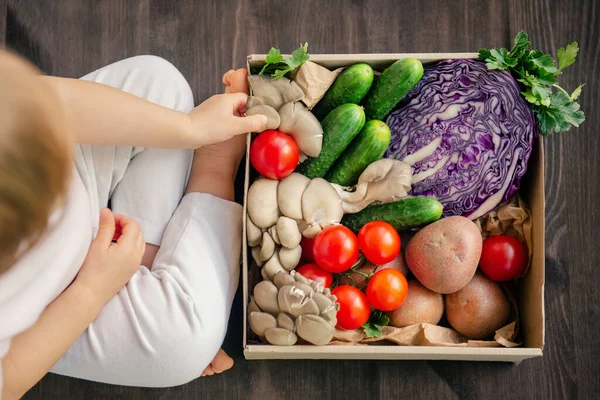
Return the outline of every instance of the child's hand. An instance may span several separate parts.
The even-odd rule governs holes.
[[[193,139],[197,147],[223,142],[236,136],[250,132],[263,131],[267,123],[267,119],[264,115],[242,116],[245,111],[248,95],[244,93],[228,93],[213,96],[208,99],[190,113],[194,137]]]
[[[98,233],[91,245],[86,258],[80,270],[75,282],[88,288],[99,302],[103,305],[115,295],[125,285],[140,266],[141,259],[145,249],[145,243],[141,229],[138,223],[131,218],[121,215],[113,215],[109,209],[101,209],[100,214],[100,220]]]

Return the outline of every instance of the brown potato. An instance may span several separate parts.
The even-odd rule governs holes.
[[[402,306],[395,310],[388,313],[390,320],[390,324],[396,327],[403,327],[419,323],[438,324],[443,315],[444,309],[444,303],[443,296],[426,288],[416,280],[412,280],[408,282],[408,294]]]
[[[482,252],[482,239],[480,231],[474,223],[465,217],[453,216],[438,221],[429,225],[418,232],[410,241],[407,246],[405,255],[408,266],[419,282],[429,289],[435,292],[445,294],[456,292],[465,286],[471,279],[475,273]]]
[[[456,331],[472,339],[483,339],[491,336],[506,323],[510,315],[510,303],[500,286],[486,277],[479,271],[464,288],[457,292],[445,296],[446,315],[449,323]]]
[[[405,260],[404,259],[404,250],[401,250],[400,254],[391,262],[377,266],[367,261],[360,267],[355,270],[360,273],[352,273],[349,275],[340,275],[340,284],[345,285],[352,285],[361,290],[367,286],[366,277],[360,274],[371,275],[380,270],[388,268],[392,268],[397,270],[405,276],[408,274],[408,268]]]

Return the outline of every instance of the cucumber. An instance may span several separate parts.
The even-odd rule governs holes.
[[[346,148],[361,130],[365,123],[365,115],[362,107],[355,104],[345,104],[336,108],[328,114],[321,124],[323,131],[323,142],[321,151],[318,157],[314,158],[310,158],[298,166],[296,171],[311,179],[319,177],[323,177]]]
[[[341,105],[349,103],[354,104],[359,104],[363,97],[367,94],[373,83],[374,73],[373,69],[367,63],[359,63],[353,65],[342,72],[328,90],[323,98],[314,108],[312,112],[320,121],[328,115],[332,110]]]
[[[373,205],[367,207],[358,213],[345,215],[341,222],[354,232],[358,232],[366,223],[377,220],[390,223],[397,230],[406,230],[422,226],[438,220],[442,216],[443,207],[439,201],[435,199],[426,197],[413,197],[390,203]]]
[[[326,181],[344,186],[350,186],[356,183],[360,175],[371,163],[380,159],[388,148],[390,142],[391,134],[389,127],[383,122],[378,120],[368,120],[361,131],[335,163],[325,176]]]
[[[424,71],[423,66],[419,60],[411,58],[407,58],[396,61],[380,75],[363,101],[365,112],[368,119],[377,119],[381,120],[389,114],[392,110],[409,92],[421,79]]]

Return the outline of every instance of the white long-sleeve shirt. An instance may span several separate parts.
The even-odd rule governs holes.
[[[114,212],[129,215],[140,222],[147,242],[161,245],[151,270],[142,265],[124,288],[106,304],[95,320],[51,371],[60,374],[102,382],[125,385],[158,387],[179,385],[198,377],[217,352],[224,339],[231,305],[238,284],[241,241],[242,206],[207,194],[191,193],[181,199],[191,160],[191,151],[146,149],[117,146],[76,146],[75,166],[66,206],[52,216],[49,232],[36,247],[0,278],[0,394],[2,387],[1,361],[10,347],[11,338],[32,326],[49,303],[59,295],[75,278],[97,229],[99,210],[110,198]],[[190,88],[181,75],[170,63],[156,57],[142,56],[122,61],[97,71],[84,78],[119,87],[162,105],[188,112],[194,107]]]

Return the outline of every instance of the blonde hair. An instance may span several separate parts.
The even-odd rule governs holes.
[[[56,95],[40,78],[35,76],[40,74],[34,67],[13,54],[0,50],[0,274],[8,270],[27,251],[37,243],[46,230],[50,216],[64,202],[72,168],[71,159],[71,142],[65,131],[64,117]]]

